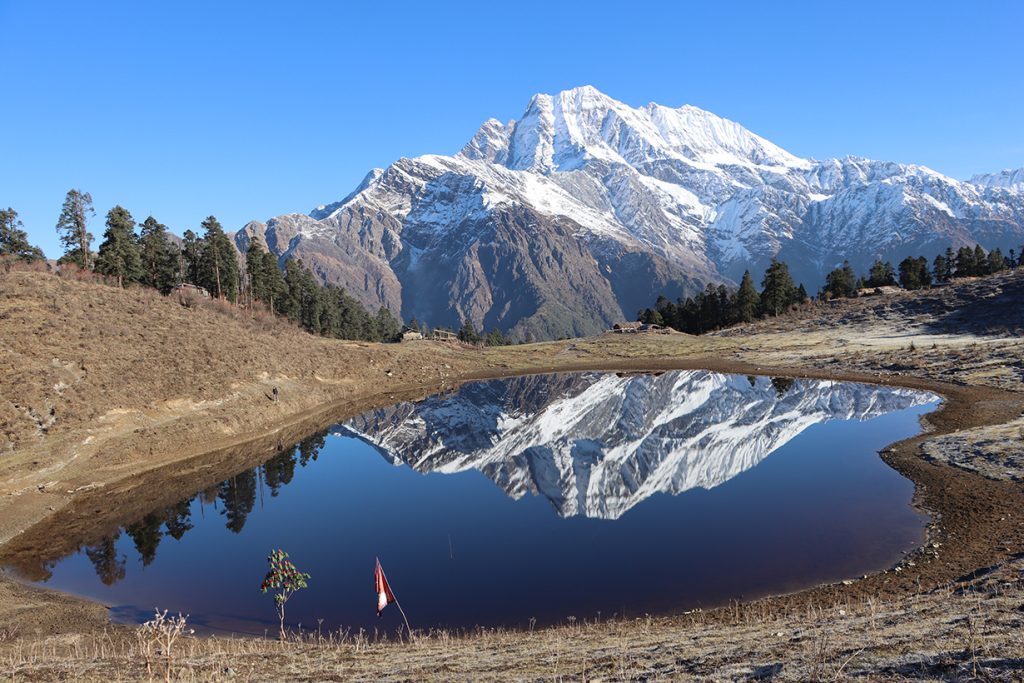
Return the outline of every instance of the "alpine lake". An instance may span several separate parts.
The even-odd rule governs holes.
[[[881,461],[878,451],[921,430],[919,418],[939,405],[938,396],[908,389],[828,381],[728,375],[707,371],[674,371],[657,374],[565,373],[473,382],[446,393],[361,414],[280,449],[261,465],[213,482],[176,502],[113,524],[97,537],[63,544],[40,541],[18,549],[4,569],[20,578],[108,604],[116,621],[145,622],[157,607],[184,614],[202,633],[277,633],[273,599],[259,591],[271,549],[282,548],[311,579],[287,604],[288,628],[397,631],[402,618],[392,606],[376,617],[373,570],[378,557],[413,628],[531,627],[582,619],[642,616],[702,608],[858,577],[890,566],[923,541],[927,518],[912,507],[913,484]]]

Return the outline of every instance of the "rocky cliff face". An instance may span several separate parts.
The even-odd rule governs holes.
[[[456,325],[467,317],[478,326],[499,327],[518,336],[546,337],[596,331],[650,303],[659,292],[674,298],[709,281],[736,280],[747,267],[759,275],[772,257],[785,258],[796,276],[813,290],[826,272],[846,259],[862,271],[877,257],[893,260],[977,242],[1006,249],[1024,243],[1024,169],[958,181],[923,167],[851,157],[821,161],[798,158],[735,123],[694,107],[627,106],[588,86],[550,95],[534,95],[518,122],[487,121],[457,155],[400,159],[384,170],[374,169],[348,197],[310,212],[250,223],[236,236],[240,248],[257,235],[281,258],[300,257],[324,280],[341,284],[368,306],[385,305],[406,318],[414,316],[433,325]]]
[[[612,374],[549,375],[471,383],[452,394],[432,397],[415,404],[405,403],[361,415],[343,425],[343,429],[371,443],[392,463],[408,465],[421,472],[457,472],[474,469],[484,473],[514,499],[529,494],[546,496],[559,515],[615,519],[656,492],[675,494],[694,488],[712,488],[754,466],[811,425],[833,419],[866,419],[937,399],[933,395],[903,389],[809,380],[774,382],[767,378],[749,378],[704,371],[677,371],[664,374],[620,377]]]

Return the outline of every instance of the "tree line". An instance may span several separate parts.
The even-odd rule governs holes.
[[[707,284],[704,290],[693,296],[673,302],[664,296],[659,296],[654,307],[638,311],[638,322],[667,326],[683,332],[698,334],[769,316],[776,316],[793,306],[808,302],[810,298],[803,285],[796,286],[784,262],[773,259],[762,280],[760,293],[755,287],[749,270],[744,273],[738,288],[731,289],[723,285]],[[984,276],[1024,265],[1024,245],[1019,254],[1012,248],[1005,257],[999,247],[987,252],[979,245],[972,247],[963,246],[955,253],[951,247],[933,259],[931,266],[925,256],[907,257],[895,268],[888,262],[876,260],[866,275],[858,277],[848,262],[828,273],[817,298],[821,300],[856,297],[860,290],[890,286],[913,290],[929,287],[936,283],[946,283],[955,277]]]
[[[643,323],[667,326],[688,333],[698,334],[768,316],[776,316],[793,306],[806,302],[809,298],[804,286],[795,283],[785,262],[773,258],[762,279],[760,293],[756,288],[749,270],[745,271],[738,288],[733,290],[723,285],[707,284],[704,290],[691,297],[681,298],[674,302],[663,296],[659,296],[654,308],[646,308],[638,313],[638,320]]]
[[[955,277],[985,276],[1024,265],[1024,246],[1019,256],[1013,248],[1006,257],[998,247],[986,252],[979,244],[972,248],[965,245],[955,252],[950,246],[941,254],[935,255],[930,268],[927,257],[921,256],[909,256],[901,261],[897,270],[888,262],[876,260],[865,277],[857,277],[848,261],[829,273],[818,297],[823,299],[856,297],[858,290],[892,286],[899,286],[910,291],[929,287],[934,283],[946,283]]]
[[[115,280],[119,287],[136,284],[155,288],[165,294],[182,283],[204,288],[211,296],[251,308],[261,307],[295,322],[311,333],[329,337],[386,342],[397,337],[401,328],[399,321],[383,306],[374,315],[340,287],[320,284],[301,260],[289,259],[280,267],[276,256],[265,249],[254,238],[245,256],[245,268],[240,265],[235,247],[216,217],[210,215],[201,224],[201,235],[186,229],[179,247],[165,225],[151,215],[138,225],[130,212],[121,206],[111,208],[105,216],[105,229],[98,250],[92,251],[93,236],[88,227],[89,218],[95,215],[91,194],[73,188],[67,193],[56,226],[64,252],[58,261],[60,265],[73,265]],[[27,261],[44,260],[43,251],[29,244],[15,209],[0,210],[0,255]]]
[[[141,561],[143,567],[149,566],[155,558],[162,540],[168,536],[178,541],[194,527],[192,516],[192,503],[197,500],[203,505],[211,503],[218,509],[228,530],[236,534],[241,532],[255,507],[261,486],[265,488],[270,497],[277,497],[283,487],[291,482],[298,467],[304,468],[312,461],[316,461],[320,450],[324,447],[327,431],[321,431],[280,452],[258,467],[241,472],[191,497],[183,499],[175,504],[154,510],[135,522],[124,526],[123,530],[132,541]],[[125,578],[127,566],[125,556],[117,551],[116,543],[122,533],[118,531],[85,548],[84,552],[102,583],[112,585]]]

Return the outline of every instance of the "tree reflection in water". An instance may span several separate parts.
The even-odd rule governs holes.
[[[167,507],[155,510],[103,539],[99,543],[86,547],[84,551],[102,583],[109,586],[125,578],[127,565],[126,556],[117,554],[116,543],[122,531],[131,538],[144,566],[148,566],[155,559],[158,547],[165,535],[179,541],[193,526],[191,519],[193,501],[199,501],[202,506],[212,504],[225,519],[225,527],[234,533],[240,533],[256,503],[258,491],[265,487],[272,498],[278,496],[281,488],[293,481],[296,465],[303,467],[316,461],[320,450],[325,446],[328,430],[324,430],[302,440],[289,449],[285,449],[258,467],[241,472],[230,478]]]

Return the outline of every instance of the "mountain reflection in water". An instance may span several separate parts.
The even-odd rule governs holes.
[[[912,508],[913,485],[876,457],[879,448],[919,432],[918,418],[938,401],[930,394],[899,388],[810,380],[726,375],[705,371],[674,371],[655,375],[555,374],[468,383],[451,392],[364,413],[280,450],[262,464],[206,486],[193,495],[138,516],[138,512],[174,497],[159,489],[161,478],[123,490],[114,506],[100,493],[65,513],[60,528],[40,528],[11,541],[4,563],[23,577],[116,606],[116,613],[134,621],[157,605],[192,615],[190,624],[261,634],[273,611],[257,589],[270,548],[283,547],[313,580],[288,606],[294,623],[373,629],[378,623],[367,590],[374,557],[379,555],[417,627],[554,623],[570,614],[666,612],[845,579],[888,566],[921,540],[926,518]],[[203,478],[187,468],[181,482],[202,483]],[[238,465],[259,461],[242,450]],[[211,471],[231,472],[216,460]]]
[[[656,375],[573,374],[535,376],[472,383],[450,394],[369,412],[344,423],[342,431],[366,440],[394,464],[405,464],[418,471],[450,473],[473,469],[482,472],[516,500],[529,493],[546,497],[560,516],[615,519],[656,492],[675,494],[697,487],[710,489],[753,467],[811,425],[833,419],[862,420],[935,400],[934,396],[913,390],[815,380],[727,375],[706,371],[677,371]]]

